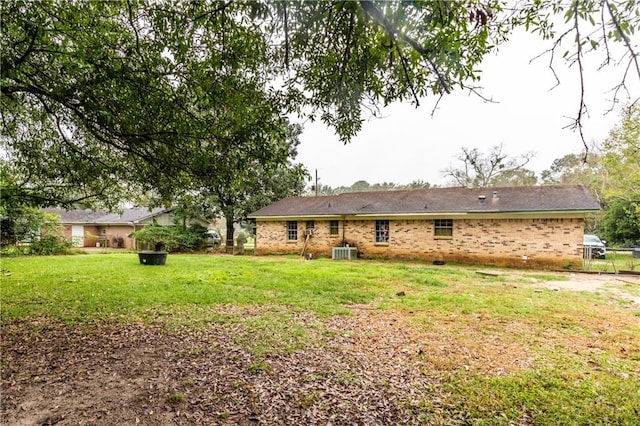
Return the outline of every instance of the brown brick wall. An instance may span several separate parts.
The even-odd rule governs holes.
[[[108,225],[101,227],[102,236],[106,238],[108,242],[109,247],[117,247],[117,243],[116,238],[123,238],[124,247],[122,248],[134,249],[134,243],[133,238],[128,237],[133,231],[133,227],[125,225]]]
[[[92,226],[84,225],[84,247],[95,247],[97,242],[98,242],[99,228],[98,226]]]
[[[560,219],[467,219],[453,220],[453,237],[434,237],[434,220],[389,220],[389,244],[375,244],[375,220],[341,221],[338,236],[329,236],[329,221],[315,221],[314,235],[309,240],[306,252],[318,257],[331,257],[331,247],[342,246],[342,235],[350,246],[357,246],[360,256],[435,260],[458,262],[531,267],[576,265],[582,263],[582,237],[584,230],[584,220],[580,218],[564,218]],[[287,241],[287,221],[257,221],[257,253],[262,254],[300,254],[304,246],[306,221],[298,221],[298,239],[293,242]]]

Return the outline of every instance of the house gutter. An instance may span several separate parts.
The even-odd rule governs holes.
[[[476,219],[517,218],[545,218],[551,216],[556,217],[573,218],[598,213],[598,210],[565,210],[531,211],[497,211],[475,210],[466,212],[438,212],[420,213],[416,212],[396,213],[367,213],[363,214],[329,215],[315,215],[309,214],[273,216],[252,216],[253,219],[267,221],[292,220],[329,220],[333,219],[350,220],[361,220],[386,218],[391,219],[428,219],[432,218],[471,219]]]

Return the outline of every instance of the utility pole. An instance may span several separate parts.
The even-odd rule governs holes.
[[[316,168],[315,170],[315,195],[317,198],[318,194],[318,172]]]

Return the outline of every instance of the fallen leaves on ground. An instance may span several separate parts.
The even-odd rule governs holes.
[[[16,425],[110,425],[114,424],[173,425],[201,424],[212,425],[307,425],[464,424],[464,412],[447,406],[446,375],[461,369],[470,369],[492,375],[502,375],[531,367],[534,359],[525,342],[534,332],[524,323],[502,324],[502,333],[480,334],[483,318],[467,330],[457,330],[456,319],[437,318],[437,324],[417,328],[408,316],[352,305],[353,314],[322,319],[307,313],[292,313],[296,326],[305,327],[308,341],[304,348],[291,351],[273,351],[257,355],[249,350],[252,331],[245,320],[265,314],[267,308],[217,308],[223,316],[234,320],[210,323],[203,327],[172,328],[160,325],[103,322],[82,324],[49,323],[45,321],[18,322],[2,325],[2,423]]]

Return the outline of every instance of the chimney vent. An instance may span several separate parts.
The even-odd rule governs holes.
[[[483,203],[485,201],[486,197],[485,195],[479,195],[478,198],[481,203]]]

